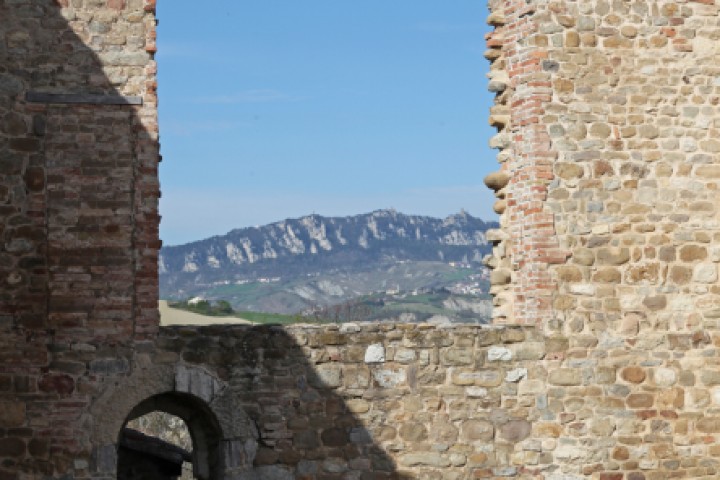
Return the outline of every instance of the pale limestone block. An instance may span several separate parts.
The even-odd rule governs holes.
[[[356,333],[361,331],[361,330],[360,326],[356,323],[345,323],[340,326],[340,332],[343,333]]]
[[[710,263],[703,263],[695,266],[693,273],[693,281],[701,283],[713,283],[717,281],[718,277],[717,270],[717,265]]]
[[[591,296],[595,295],[596,291],[596,285],[584,283],[586,284],[572,284],[569,289],[571,293],[578,295]]]
[[[526,368],[517,368],[506,373],[505,379],[506,382],[516,383],[527,377],[528,372]]]
[[[512,353],[509,349],[505,347],[493,346],[488,349],[487,355],[488,361],[508,361],[512,359]]]
[[[678,296],[672,299],[669,305],[671,310],[676,311],[686,311],[686,312],[694,310],[694,299],[695,298],[683,295],[682,296]]]
[[[384,388],[392,388],[397,386],[406,382],[407,376],[404,368],[386,368],[382,369],[377,369],[373,371],[373,377],[378,384],[380,386]]]
[[[656,384],[661,387],[669,387],[675,384],[677,380],[677,373],[673,369],[665,368],[656,368],[653,377]]]
[[[472,386],[466,388],[466,393],[468,397],[475,398],[482,398],[487,397],[488,391],[486,388],[480,387]]]
[[[560,445],[554,452],[555,458],[560,460],[567,461],[578,460],[585,457],[586,453],[585,449],[570,445]]]
[[[416,354],[414,350],[405,348],[398,348],[394,356],[395,361],[401,363],[405,363],[405,364],[414,362],[416,358]]]
[[[366,350],[364,359],[365,363],[385,363],[385,349],[383,345],[379,343],[377,344],[373,344],[368,346]]]

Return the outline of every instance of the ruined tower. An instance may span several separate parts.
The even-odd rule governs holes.
[[[541,324],[575,334],[604,331],[636,335],[639,329],[687,331],[715,324],[718,305],[717,265],[719,234],[717,197],[720,143],[720,29],[717,2],[710,0],[684,1],[517,1],[491,1],[493,30],[487,55],[492,64],[490,88],[497,96],[489,121],[500,131],[491,144],[499,149],[500,171],[488,177],[488,184],[498,191],[502,223],[493,259],[498,323]]]

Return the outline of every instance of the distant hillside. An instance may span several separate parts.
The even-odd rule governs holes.
[[[441,219],[429,217],[404,215],[393,210],[381,210],[367,214],[347,217],[331,218],[314,215],[286,220],[268,225],[234,230],[223,236],[217,236],[184,245],[163,247],[160,257],[160,278],[161,298],[178,299],[200,296],[228,300],[238,309],[292,313],[305,309],[341,303],[360,296],[387,290],[416,290],[420,288],[443,288],[472,275],[477,280],[484,271],[480,259],[491,250],[484,235],[488,229],[498,227],[494,222],[486,222],[463,212]]]

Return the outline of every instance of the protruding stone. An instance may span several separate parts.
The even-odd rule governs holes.
[[[507,207],[507,201],[503,199],[500,199],[495,202],[493,206],[493,211],[499,215],[502,215],[505,211]]]
[[[503,150],[509,148],[511,145],[511,139],[509,135],[504,132],[499,133],[490,138],[489,147],[495,149]]]
[[[486,231],[486,240],[491,243],[496,243],[500,242],[509,238],[507,233],[500,229],[490,229]]]
[[[492,269],[497,267],[499,265],[499,261],[498,258],[491,255],[486,255],[483,259],[482,261],[483,265],[484,265]]]
[[[502,56],[502,54],[501,50],[496,48],[492,48],[485,51],[483,55],[486,59],[492,62],[498,59],[498,58]]]
[[[500,129],[504,128],[510,123],[511,119],[511,115],[505,115],[491,114],[488,121],[490,126]],[[491,81],[490,86],[494,85]]]
[[[506,24],[506,20],[504,16],[498,11],[494,11],[490,13],[487,19],[487,24],[493,26],[497,27],[502,26]]]
[[[491,80],[488,84],[488,91],[495,93],[500,93],[506,90],[508,85],[506,82],[504,82],[496,80]],[[493,125],[492,121],[490,125]]]
[[[503,188],[509,183],[510,176],[503,172],[493,172],[485,177],[484,182],[487,187],[495,191],[501,190]]]
[[[506,285],[510,283],[512,276],[510,271],[506,269],[497,269],[492,271],[490,277],[490,281],[491,285]]]

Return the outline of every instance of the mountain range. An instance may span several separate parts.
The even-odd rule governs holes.
[[[405,214],[389,209],[349,217],[325,217],[315,214],[295,219],[288,219],[267,225],[233,230],[226,234],[178,246],[162,247],[159,263],[161,298],[178,300],[198,296],[210,299],[225,299],[238,309],[286,313],[296,313],[307,309],[339,304],[364,295],[389,291],[403,292],[453,287],[466,277],[478,280],[485,272],[480,260],[492,249],[484,236],[488,229],[497,228],[497,224],[476,218],[463,211],[443,219]]]

